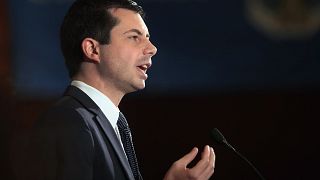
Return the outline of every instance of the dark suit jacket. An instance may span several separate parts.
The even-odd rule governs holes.
[[[33,154],[31,161],[31,179],[52,180],[118,180],[127,179],[132,180],[134,179],[128,162],[113,128],[105,116],[96,104],[84,93],[76,87],[70,86],[63,97],[37,122],[31,140],[31,151]]]

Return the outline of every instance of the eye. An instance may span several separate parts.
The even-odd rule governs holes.
[[[137,41],[139,38],[139,36],[135,35],[133,36],[129,36],[129,40],[130,39]]]

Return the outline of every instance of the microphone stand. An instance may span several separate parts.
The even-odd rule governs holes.
[[[220,144],[222,144],[229,149],[230,149],[238,156],[248,164],[250,164],[249,165],[259,177],[261,180],[265,180],[265,179],[255,166],[244,156],[239,152],[231,145],[230,145],[220,131],[216,128],[214,128],[211,132],[211,134],[214,140]]]

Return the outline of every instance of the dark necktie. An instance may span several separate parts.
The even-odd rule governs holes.
[[[139,171],[138,163],[137,160],[132,140],[131,132],[125,117],[124,116],[120,111],[119,116],[117,123],[117,124],[121,138],[122,143],[126,154],[132,171],[134,176],[136,180],[142,180],[142,177]]]

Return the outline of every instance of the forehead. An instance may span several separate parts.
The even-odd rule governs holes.
[[[119,22],[113,29],[116,30],[123,31],[127,31],[131,29],[136,29],[140,31],[145,34],[149,34],[148,29],[143,19],[140,15],[140,14],[134,11],[126,9],[120,8],[114,8],[109,10],[112,15],[117,18]]]

